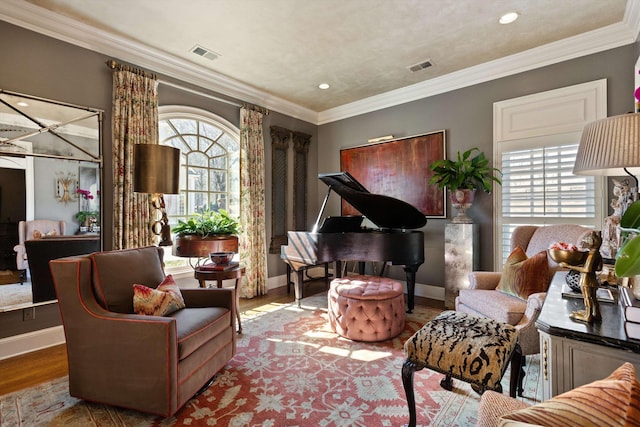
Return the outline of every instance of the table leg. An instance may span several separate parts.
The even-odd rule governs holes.
[[[239,301],[239,288],[241,277],[240,277],[236,279],[235,287],[236,301],[236,317],[238,324],[238,334],[242,334],[242,329],[240,312]]]
[[[199,284],[200,288],[204,288],[208,287],[206,285],[206,281],[201,279],[200,281],[199,279]]]

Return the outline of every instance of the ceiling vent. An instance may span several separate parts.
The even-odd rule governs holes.
[[[191,50],[192,53],[210,60],[214,60],[221,56],[221,55],[213,51],[198,45],[195,45]]]
[[[416,72],[430,67],[433,65],[430,59],[429,59],[414,65],[409,66],[408,69],[413,72]]]

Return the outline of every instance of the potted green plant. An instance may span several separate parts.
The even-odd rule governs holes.
[[[232,217],[225,209],[220,209],[216,211],[206,210],[192,214],[186,221],[178,220],[178,224],[171,230],[176,234],[175,239],[174,254],[183,257],[208,257],[211,252],[238,251],[238,239],[237,235],[240,230],[240,225],[237,219]]]
[[[478,148],[474,147],[462,153],[459,150],[454,160],[447,159],[437,160],[428,167],[434,172],[428,183],[437,185],[440,190],[449,187],[452,206],[458,210],[458,216],[453,218],[453,222],[460,223],[471,223],[471,219],[466,215],[466,211],[472,204],[475,196],[475,192],[479,189],[491,193],[493,182],[501,184],[501,171],[489,165],[489,161],[484,154]]]
[[[80,211],[75,214],[76,221],[77,219],[80,224],[81,232],[94,231],[95,227],[99,226],[100,217],[99,215],[99,211]]]

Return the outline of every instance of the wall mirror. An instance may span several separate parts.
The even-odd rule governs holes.
[[[0,89],[0,312],[23,308],[34,304],[34,289],[38,284],[32,283],[30,271],[26,270],[26,278],[21,285],[20,270],[14,246],[19,243],[18,230],[20,221],[45,220],[63,221],[65,225],[64,237],[76,236],[91,240],[100,247],[100,222],[102,207],[100,200],[102,175],[102,120],[103,114],[101,110],[54,101]],[[47,229],[26,232],[25,241],[36,238],[60,240],[60,235]],[[50,303],[36,298],[36,304]]]

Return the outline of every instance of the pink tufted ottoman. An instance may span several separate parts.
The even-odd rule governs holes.
[[[401,283],[384,277],[360,275],[334,279],[331,283],[328,298],[329,323],[333,331],[344,337],[354,340],[371,342],[382,341],[395,337],[403,330],[405,324],[403,287]]]

